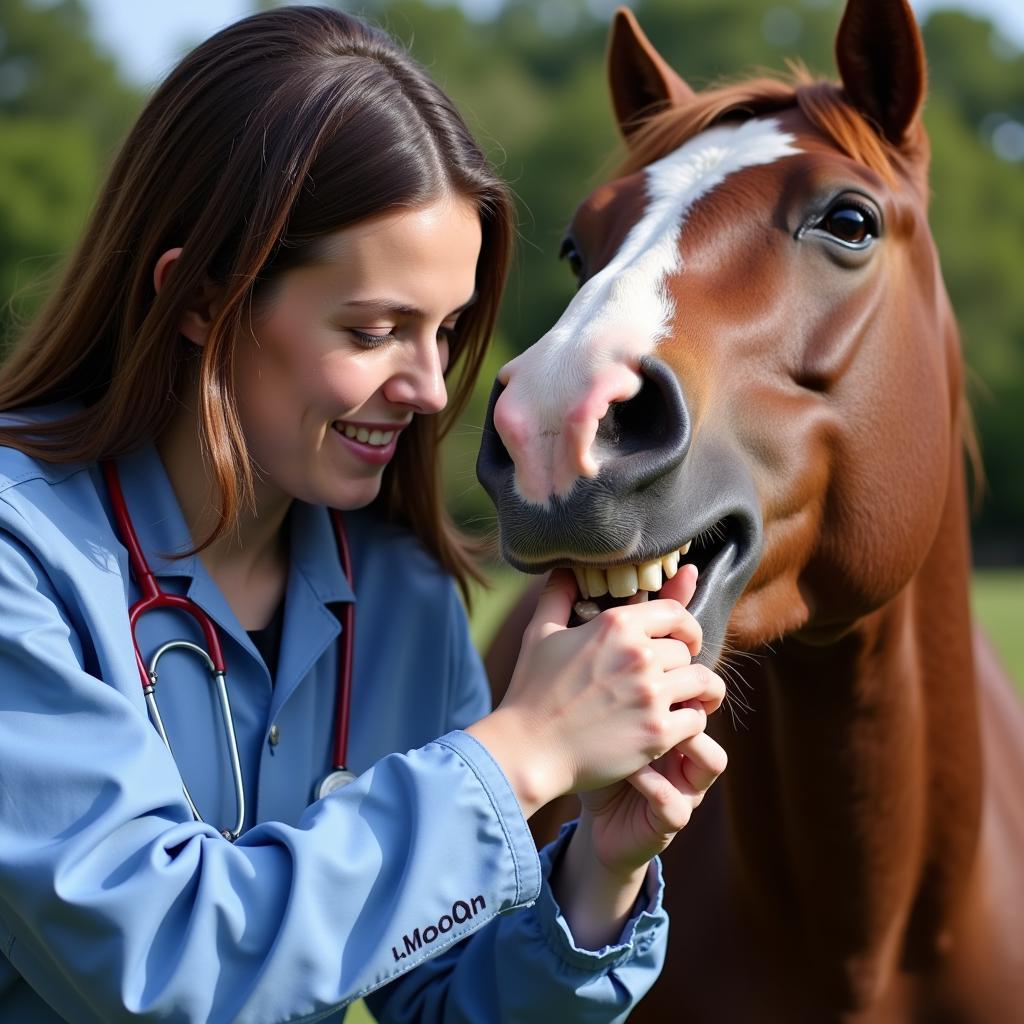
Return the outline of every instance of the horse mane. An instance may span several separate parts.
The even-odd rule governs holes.
[[[668,107],[645,118],[630,135],[626,159],[619,169],[619,175],[632,174],[670,153],[690,139],[715,124],[767,115],[795,107],[843,153],[878,173],[889,183],[893,182],[896,151],[847,100],[841,86],[830,81],[814,78],[802,64],[792,64],[788,76],[762,77],[724,84],[701,92],[685,103]]]

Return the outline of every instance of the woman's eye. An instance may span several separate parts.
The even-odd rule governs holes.
[[[879,237],[879,229],[875,215],[864,207],[845,200],[833,206],[816,226],[846,245],[856,247],[866,247],[871,240]]]
[[[378,347],[394,339],[395,335],[391,330],[381,334],[368,332],[353,328],[349,328],[350,332],[361,346],[368,348]]]
[[[563,240],[559,253],[559,259],[565,259],[568,263],[571,270],[574,276],[579,283],[583,274],[583,262],[574,242],[571,238],[568,237]]]

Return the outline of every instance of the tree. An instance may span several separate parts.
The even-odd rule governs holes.
[[[0,341],[10,338],[43,298],[55,270],[71,251],[91,206],[101,174],[140,103],[140,97],[120,80],[112,59],[101,54],[88,35],[88,21],[80,0],[64,0],[43,7],[23,0],[0,0],[0,219]]]

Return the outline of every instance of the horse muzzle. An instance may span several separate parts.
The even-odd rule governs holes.
[[[550,496],[544,504],[524,499],[516,482],[516,465],[494,424],[493,411],[504,387],[497,382],[491,396],[477,468],[479,479],[497,507],[502,555],[509,564],[526,573],[541,573],[559,566],[574,569],[582,596],[605,608],[643,591],[655,594],[682,562],[695,562],[699,573],[697,591],[689,607],[701,623],[705,639],[700,661],[713,665],[719,657],[730,612],[756,568],[762,549],[762,521],[756,491],[739,449],[725,437],[717,438],[707,429],[694,439],[690,414],[676,374],[663,362],[648,356],[642,362],[643,385],[633,399],[612,405],[598,426],[596,444],[601,448],[600,469],[594,477],[577,477],[568,493]]]

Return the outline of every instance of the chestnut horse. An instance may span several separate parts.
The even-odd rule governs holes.
[[[551,332],[501,370],[477,468],[497,507],[504,558],[527,573],[572,566],[584,597],[602,606],[639,588],[655,592],[681,555],[701,570],[693,608],[705,631],[703,661],[732,668],[733,715],[717,714],[709,727],[729,753],[730,767],[665,857],[672,930],[667,968],[633,1021],[733,1024],[861,1022],[1024,1022],[1024,716],[983,640],[972,636],[963,438],[969,434],[957,333],[926,219],[928,146],[919,117],[926,83],[921,38],[905,0],[849,0],[836,40],[841,85],[808,79],[749,81],[696,94],[666,65],[626,10],[617,13],[609,50],[612,99],[628,152],[622,172],[579,206],[564,245],[580,289]],[[509,673],[523,613],[500,637],[490,661],[499,692]]]

